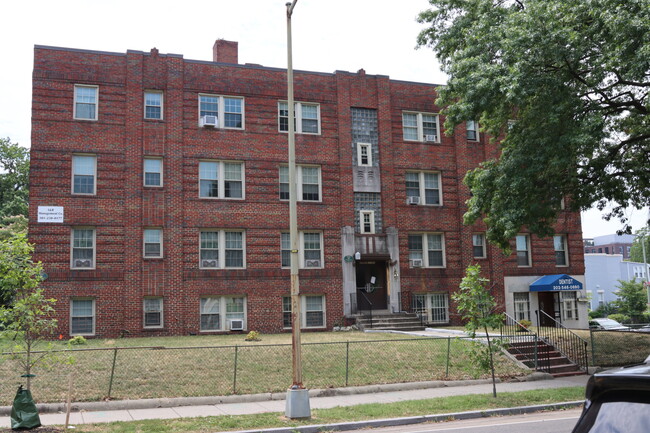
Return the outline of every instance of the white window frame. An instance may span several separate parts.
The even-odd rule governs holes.
[[[411,197],[419,197],[419,205],[434,206],[443,206],[443,201],[442,178],[441,172],[435,171],[407,171],[405,175],[405,187],[407,196],[407,200]],[[409,194],[408,189],[407,182],[411,182],[407,178],[409,174],[416,174],[418,177],[418,196],[413,196]],[[426,190],[438,191],[438,203],[426,203]],[[433,175],[437,176],[438,188],[426,188],[426,175]]]
[[[530,235],[526,234],[518,234],[515,239],[516,261],[518,267],[532,267],[532,255],[531,246]],[[525,251],[527,259],[527,264],[520,264],[520,253]],[[525,249],[522,249],[523,244],[522,246],[521,242],[524,241],[525,243]]]
[[[234,230],[230,229],[226,230],[214,229],[201,229],[199,232],[199,268],[208,270],[231,269],[246,269],[246,234],[245,230]],[[217,233],[217,267],[207,267],[203,266],[202,250],[202,233],[207,232]],[[226,254],[228,250],[236,250],[233,248],[227,248],[227,233],[237,233],[241,234],[241,240],[242,246],[241,250],[242,256],[242,266],[226,266]],[[211,251],[216,250],[213,248],[208,249]],[[206,259],[210,261],[214,259]]]
[[[145,187],[158,188],[163,187],[163,161],[162,157],[151,157],[147,156],[143,158],[143,186]],[[159,174],[159,184],[147,184],[147,173],[155,173]],[[159,164],[159,171],[147,171],[147,161],[157,161]]]
[[[372,143],[358,142],[357,145],[357,165],[360,166],[371,167],[373,164],[372,147]],[[365,149],[367,161],[365,164],[363,161],[363,153]]]
[[[577,292],[573,291],[564,291],[560,293],[560,301],[561,313],[563,320],[578,320],[579,318],[578,314],[577,297]]]
[[[519,321],[524,320],[530,321],[530,296],[529,292],[513,292],[513,304],[515,320]]]
[[[97,192],[97,156],[93,154],[72,154],[71,165],[71,194],[76,195],[94,196]],[[87,192],[75,192],[75,175],[84,176],[92,176],[93,180],[93,191],[89,193]],[[79,158],[88,158],[92,159],[93,163],[93,174],[80,173],[76,173],[75,162]]]
[[[163,229],[159,227],[148,227],[143,229],[143,259],[158,259],[164,257],[163,242]],[[148,244],[159,244],[159,255],[147,255],[146,248]],[[153,234],[153,232],[158,232],[158,241],[154,242],[147,238],[147,234]]]
[[[484,233],[472,233],[472,242],[473,258],[478,259],[483,259],[487,257],[486,246],[486,237]],[[481,251],[480,255],[476,255],[476,248],[480,247]]]
[[[468,120],[467,122],[466,120],[466,125],[467,141],[471,141],[476,142],[480,141],[479,125],[477,121],[473,120]],[[473,139],[472,137],[473,134]]]
[[[604,290],[597,290],[598,300],[598,307],[603,306],[605,303]]]
[[[164,328],[164,302],[163,297],[153,296],[148,296],[143,298],[143,328],[149,329]],[[147,314],[159,314],[159,325],[147,325]],[[154,300],[158,303],[157,308],[153,309],[150,308],[151,303],[147,301],[154,301]]]
[[[361,234],[375,234],[375,211],[371,210],[359,210],[359,220],[360,224],[359,226],[359,230]],[[368,217],[370,227],[367,231],[366,228],[365,217]]]
[[[96,269],[96,229],[93,227],[79,226],[81,227],[72,227],[70,235],[70,269],[79,270],[92,270]],[[91,267],[75,267],[74,249],[88,249],[88,247],[75,247],[75,232],[76,230],[92,231],[92,246],[89,248],[92,249]]]
[[[99,109],[98,105],[99,99],[99,86],[95,85],[91,85],[75,84],[73,92],[73,119],[78,120],[98,121],[98,113]],[[79,101],[77,90],[81,88],[88,89],[95,89],[94,103],[83,102]],[[77,104],[83,104],[94,105],[94,117],[78,117],[77,110]]]
[[[235,320],[239,319],[243,320],[244,330],[247,330],[247,296],[216,296],[206,295],[199,298],[199,330],[201,333],[220,332],[230,331],[230,320],[235,319]],[[218,300],[218,311],[209,313],[209,314],[216,314],[219,316],[218,324],[218,328],[202,329],[202,319],[203,315],[208,314],[204,312],[201,304],[203,299],[214,299]],[[228,312],[228,302],[233,299],[242,299],[242,312]]]
[[[324,256],[323,233],[319,231],[301,231],[298,233],[299,249],[298,255],[299,265],[298,263],[299,269],[320,269],[324,268]],[[306,247],[305,243],[306,241],[305,234],[315,234],[319,236],[319,250],[311,249],[309,251],[319,251],[319,259],[306,259]],[[282,232],[280,238],[281,268],[285,269],[290,268],[290,264],[285,266],[282,263],[282,253],[288,251],[291,259],[291,246],[288,232]],[[307,260],[320,260],[320,266],[306,266]],[[283,246],[289,247],[284,249]]]
[[[326,300],[324,295],[313,295],[300,295],[301,311],[300,325],[301,329],[321,329],[327,327],[326,306]],[[290,329],[292,325],[286,326],[285,321],[285,316],[288,314],[291,319],[291,312],[292,314],[291,296],[282,296],[282,319],[283,329]],[[322,314],[322,324],[315,326],[307,326],[307,317],[309,312],[320,311]],[[321,310],[307,310],[307,297],[314,298],[321,298]]]
[[[555,235],[553,238],[555,257],[555,263],[556,267],[569,267],[568,243],[566,235]],[[562,264],[558,264],[558,254],[562,252],[564,263]],[[558,249],[558,245],[562,247],[562,249]]]
[[[282,296],[282,319],[283,329],[292,329],[292,303],[291,296]],[[289,325],[287,326],[285,322],[288,314],[288,319]]]
[[[69,310],[70,316],[70,335],[73,336],[81,335],[82,336],[94,336],[96,332],[96,302],[95,298],[87,297],[74,297],[70,299],[70,306]],[[77,301],[91,301],[92,311],[92,332],[73,332],[73,326],[74,318],[86,318],[89,316],[74,316],[73,314],[74,310],[73,305]]]
[[[144,110],[143,115],[144,119],[149,120],[164,120],[164,95],[162,91],[156,90],[144,90],[144,99],[143,104]],[[157,117],[152,117],[148,116],[147,111],[149,107],[159,108],[161,114]],[[148,101],[148,95],[157,95],[160,97],[160,101],[159,105],[149,104]]]
[[[238,161],[212,160],[200,160],[198,167],[198,182],[199,180],[198,190],[199,198],[204,199],[236,200],[245,200],[246,195],[245,192],[246,183],[245,166],[244,162]],[[201,195],[201,181],[213,181],[216,179],[201,178],[201,164],[217,164],[217,183],[218,193],[216,197],[205,196]],[[241,197],[226,197],[226,182],[241,182]],[[240,170],[241,178],[237,180],[235,179],[225,179],[226,170],[225,169],[227,165],[240,165]]]
[[[217,117],[217,124],[216,128],[222,129],[245,130],[245,98],[243,97],[224,95],[220,95],[203,93],[199,93],[197,101],[198,103],[198,109],[199,127],[200,125],[200,121],[203,112],[209,112],[209,115],[216,115]],[[241,113],[236,113],[241,115],[241,127],[225,126],[225,115],[235,113],[233,112],[226,112],[225,109],[226,101],[231,99],[236,99],[241,101]],[[214,110],[202,110],[201,105],[201,98],[203,97],[217,98],[217,110],[215,114]]]
[[[322,170],[320,165],[296,165],[296,181],[297,201],[318,203],[323,201],[322,184]],[[318,172],[318,200],[308,200],[303,198],[304,181],[303,180],[303,168],[317,168]],[[284,165],[281,165],[278,172],[279,174],[280,201],[286,201],[290,198],[282,198],[282,185],[285,184],[287,189],[287,194],[288,196],[288,166]],[[287,170],[286,178],[287,182],[282,182],[283,178],[282,171]]]
[[[422,268],[435,268],[439,269],[446,268],[446,249],[444,232],[415,232],[408,234],[408,237],[415,236],[421,236],[422,250],[411,250],[409,246],[409,264],[412,269],[414,267],[412,261],[413,260],[422,259]],[[440,251],[442,258],[442,265],[437,266],[433,265],[429,265],[429,254],[428,241],[430,236],[440,236],[441,246],[441,250],[430,250],[433,251]],[[413,253],[418,251],[421,251],[422,257],[415,257]]]
[[[414,308],[419,316],[423,317],[426,323],[433,324],[448,324],[450,316],[449,313],[449,294],[444,292],[437,292],[435,293],[428,293],[414,294]]]
[[[321,119],[320,104],[316,103],[302,102],[294,101],[295,133],[301,134],[316,135],[321,135]],[[302,112],[304,106],[308,106],[315,107],[316,109],[317,132],[304,131],[303,122],[303,116]],[[278,101],[278,131],[284,133],[288,133],[288,101]],[[282,108],[282,104],[287,105],[287,116],[281,116]],[[282,124],[281,119],[287,118],[287,130],[282,129]],[[309,121],[314,119],[308,118]]]
[[[430,141],[426,140],[426,136],[431,134],[425,134],[423,116],[435,116],[436,131],[435,140],[431,141],[430,142],[440,143],[441,141],[440,119],[438,113],[433,113],[409,111],[402,111],[402,136],[404,141],[421,142],[428,142]],[[416,125],[406,125],[405,117],[411,115],[416,115]],[[406,138],[406,131],[407,129],[411,130],[416,129],[417,138]]]

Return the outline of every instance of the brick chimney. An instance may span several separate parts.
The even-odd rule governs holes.
[[[234,41],[229,41],[222,39],[217,39],[213,47],[213,61],[216,62],[238,64],[238,42]]]

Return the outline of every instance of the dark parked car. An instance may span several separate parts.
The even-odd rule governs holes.
[[[612,432],[631,433],[646,433],[650,431],[650,357],[648,357],[644,364],[610,370],[595,374],[589,379],[586,389],[586,399],[583,411],[579,420],[572,433],[608,433]]]

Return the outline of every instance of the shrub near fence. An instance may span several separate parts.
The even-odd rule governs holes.
[[[161,398],[259,393],[264,392],[285,392],[291,383],[291,344],[264,345],[169,348],[161,347],[142,347],[66,350],[65,354],[75,360],[71,365],[58,365],[48,371],[40,370],[32,383],[33,396],[40,402],[65,401],[69,373],[73,376],[75,401],[94,401],[107,398],[118,399]],[[303,377],[305,385],[310,389],[433,380],[454,380],[476,377],[472,372],[472,366],[466,354],[467,340],[454,338],[424,338],[418,339],[306,343],[302,345]],[[4,379],[0,384],[0,404],[7,406],[21,381],[15,361],[4,355],[0,373]],[[502,377],[520,375],[525,371],[504,356],[499,355],[497,374]]]
[[[627,331],[590,330],[590,340],[593,365],[603,367],[611,367],[642,363],[650,354],[650,333],[643,332]]]

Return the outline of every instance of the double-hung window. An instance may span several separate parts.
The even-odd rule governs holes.
[[[158,228],[150,228],[148,229],[144,229],[143,238],[143,254],[145,258],[163,258],[163,242],[162,229]]]
[[[159,297],[146,297],[143,301],[143,323],[145,328],[161,328],[163,325],[163,298]]]
[[[223,269],[236,268],[240,269],[245,267],[245,235],[243,231],[221,230],[202,230],[200,234],[199,244],[200,248],[199,267],[202,269]]]
[[[407,202],[410,204],[433,205],[441,205],[441,190],[440,173],[436,172],[406,172],[406,188]]]
[[[372,145],[369,143],[357,143],[357,166],[364,166],[369,167],[373,165],[372,154]]]
[[[94,155],[72,155],[72,194],[96,195],[96,165],[97,157]]]
[[[296,133],[307,134],[320,134],[320,108],[319,104],[299,102],[294,102],[295,130]],[[289,114],[288,109],[288,102],[278,102],[278,110],[279,132],[288,132],[289,128],[289,123],[288,118]]]
[[[414,294],[412,299],[413,309],[425,322],[439,324],[449,323],[449,308],[448,293],[429,293],[427,294]]]
[[[143,173],[144,171],[144,187],[162,187],[162,159],[160,158],[145,157],[144,160]]]
[[[444,235],[441,233],[419,233],[417,234],[409,234],[408,239],[409,257],[410,267],[420,267],[445,268],[445,262]]]
[[[202,332],[211,331],[227,331],[234,327],[233,322],[244,324],[243,328],[245,329],[246,317],[246,297],[231,297],[209,296],[200,298],[200,329]]]
[[[563,320],[578,320],[577,295],[575,291],[566,291],[560,292],[561,300],[561,307]]]
[[[299,268],[323,268],[323,253],[322,232],[299,232],[299,242],[300,246],[298,254]],[[290,233],[281,233],[281,266],[285,268],[290,266],[291,254]]]
[[[156,91],[146,91],[144,94],[144,119],[163,120],[163,96],[162,92]]]
[[[361,210],[359,213],[359,222],[360,226],[359,228],[361,234],[375,234],[375,215],[374,211],[370,210]]]
[[[485,235],[480,233],[476,233],[472,235],[473,253],[473,258],[486,258],[486,248]]]
[[[520,267],[530,267],[531,265],[530,243],[530,239],[529,235],[522,234],[516,236],[516,243],[517,265]]]
[[[321,185],[321,171],[319,166],[296,165],[297,201],[321,201],[322,190]],[[289,170],[287,166],[280,166],[279,172],[280,192],[280,200],[289,200]]]
[[[439,119],[437,114],[414,112],[403,112],[402,116],[403,124],[403,137],[405,141],[435,142],[440,143],[439,126]]]
[[[73,228],[71,235],[71,269],[95,269],[95,228]]]
[[[88,298],[72,298],[70,306],[70,335],[82,335],[91,336],[95,334],[95,300]]]
[[[567,240],[566,236],[562,235],[555,235],[553,238],[554,242],[555,260],[556,266],[561,267],[568,266],[568,261]]]
[[[199,94],[199,122],[200,126],[213,126],[218,128],[237,129],[244,129],[244,98],[205,94]]]
[[[301,328],[322,328],[326,326],[325,309],[325,297],[320,295],[300,295],[301,309],[301,316],[300,320],[301,324]],[[291,297],[285,296],[283,300],[282,318],[283,320],[283,328],[291,328],[292,324],[292,312]]]
[[[244,199],[244,164],[240,162],[208,161],[199,161],[199,198]]]
[[[473,120],[468,120],[466,123],[467,140],[470,141],[479,141],[479,135],[478,122],[477,122]]]
[[[530,321],[530,301],[528,292],[515,292],[513,294],[514,308],[515,318],[517,321],[526,320]]]
[[[98,120],[98,86],[82,85],[74,85],[74,103],[73,118],[80,120]]]

